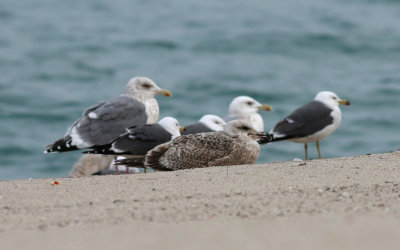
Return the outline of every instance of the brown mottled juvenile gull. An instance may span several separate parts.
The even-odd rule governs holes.
[[[271,132],[273,135],[273,141],[279,141],[286,140],[299,143],[304,143],[305,153],[305,160],[308,159],[307,143],[314,142],[315,140],[318,153],[318,157],[321,158],[319,143],[320,140],[328,136],[338,128],[341,122],[342,115],[338,104],[346,105],[350,105],[349,101],[339,98],[335,93],[328,91],[322,91],[317,94],[313,101],[297,109],[284,119],[275,125]]]
[[[142,125],[146,123],[153,123],[157,122],[159,114],[159,108],[155,96],[161,94],[167,96],[171,96],[171,91],[160,89],[151,79],[144,77],[135,77],[130,80],[127,85],[125,91],[122,95],[100,103],[93,106],[83,112],[82,117],[77,120],[68,130],[64,137],[47,146],[45,153],[69,151],[107,144],[124,132],[127,127]]]
[[[197,133],[210,132],[222,131],[225,124],[227,123],[220,117],[215,115],[209,114],[205,114],[207,115],[202,116],[198,122],[187,126],[185,126],[185,130],[181,132],[182,135],[195,134]]]
[[[186,169],[199,168],[215,166],[222,166],[246,164],[253,164],[258,158],[260,149],[257,140],[261,139],[265,140],[270,136],[263,132],[256,131],[248,122],[241,120],[236,120],[227,123],[222,132],[215,132],[194,134],[178,137],[171,141],[160,145],[156,147],[147,153],[145,159],[144,164],[146,168],[151,168],[155,170],[168,171]]]
[[[257,112],[261,110],[269,111],[273,110],[270,105],[261,104],[254,99],[250,97],[246,96],[239,96],[234,98],[230,104],[229,109],[229,115],[225,119],[225,121],[237,120],[239,119],[248,121],[257,131],[264,131],[264,124],[261,115]]]

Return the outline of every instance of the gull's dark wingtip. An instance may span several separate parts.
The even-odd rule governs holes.
[[[258,141],[259,144],[266,144],[273,141],[273,134],[265,133],[261,133],[263,134],[259,134],[259,138],[260,138]]]

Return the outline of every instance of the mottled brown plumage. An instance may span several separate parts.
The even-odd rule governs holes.
[[[176,170],[217,166],[251,164],[257,160],[260,151],[258,142],[256,141],[267,136],[264,132],[257,132],[248,122],[241,120],[230,121],[224,128],[224,131],[219,132],[203,133],[181,136],[176,138],[170,142],[159,145],[147,153],[144,164],[146,168],[151,168],[157,170],[169,171]]]

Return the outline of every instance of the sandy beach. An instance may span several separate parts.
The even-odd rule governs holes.
[[[400,242],[400,151],[392,153],[307,161],[292,161],[239,166],[220,167],[171,172],[161,172],[141,174],[48,179],[0,181],[0,249],[200,249],[398,249]],[[60,185],[53,185],[53,181],[57,181]]]

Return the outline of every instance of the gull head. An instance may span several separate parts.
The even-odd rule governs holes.
[[[272,109],[270,105],[260,104],[259,102],[252,98],[247,96],[239,96],[235,98],[234,98],[229,107],[229,114],[231,115],[235,115],[241,117],[243,117],[256,113],[261,110],[269,111],[273,110]]]
[[[172,139],[177,137],[181,135],[180,133],[184,128],[180,126],[180,125],[177,119],[170,117],[166,117],[157,122],[166,130],[172,135]]]
[[[130,79],[126,86],[125,93],[129,96],[135,96],[139,95],[147,97],[154,97],[157,95],[163,95],[168,97],[172,95],[170,91],[168,90],[162,89],[155,83],[150,79],[146,77],[135,77]]]
[[[226,123],[223,119],[218,116],[209,114],[202,116],[200,120],[198,121],[200,122],[207,126],[209,128],[215,131],[222,131],[224,126]]]
[[[264,137],[267,134],[261,131],[256,131],[249,122],[248,122],[244,120],[234,120],[229,122],[224,126],[224,132],[231,136],[236,137],[240,136],[249,137],[255,140],[258,140]]]
[[[318,93],[317,94],[314,99],[314,100],[322,102],[329,106],[337,107],[340,105],[346,105],[346,106],[350,105],[350,103],[349,101],[344,99],[340,99],[334,92],[328,91],[322,91]]]

